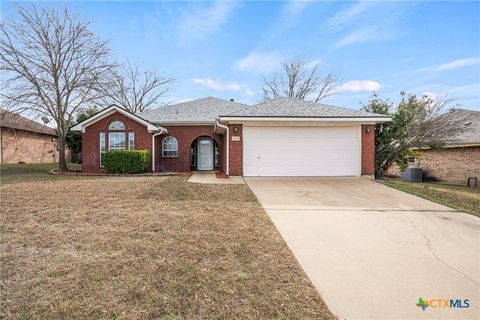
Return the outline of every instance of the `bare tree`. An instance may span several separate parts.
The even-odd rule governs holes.
[[[283,74],[275,73],[270,80],[263,77],[264,84],[263,91],[264,100],[267,100],[280,97],[288,97],[317,102],[334,95],[338,93],[334,90],[338,83],[338,80],[334,74],[328,73],[322,79],[318,63],[311,67],[302,60],[297,58],[291,62],[282,63]]]
[[[393,118],[391,122],[381,123],[376,126],[375,139],[375,173],[377,177],[381,177],[386,173],[393,163],[399,160],[399,157],[412,147],[418,148],[429,147],[438,148],[445,144],[449,138],[463,131],[466,119],[459,116],[452,116],[452,114],[446,111],[452,107],[453,100],[446,97],[433,99],[425,95],[420,97],[411,94],[407,95],[405,92],[401,92],[399,103],[395,106],[388,100],[381,100],[375,92],[369,102],[361,107],[366,111],[389,115]]]
[[[172,78],[163,77],[155,70],[142,71],[138,66],[132,66],[129,62],[122,66],[112,74],[112,80],[107,85],[103,87],[103,92],[108,101],[118,105],[133,113],[141,112],[157,104],[160,98],[164,96],[169,91],[169,85],[173,82]]]
[[[83,106],[91,104],[99,97],[97,86],[102,81],[105,74],[111,71],[115,66],[108,62],[109,49],[107,42],[98,40],[89,30],[89,22],[69,13],[66,8],[60,11],[45,7],[40,9],[33,5],[28,7],[16,6],[18,18],[0,24],[0,68],[2,72],[1,95],[2,99],[7,108],[20,112],[28,112],[53,118],[58,136],[59,164],[59,169],[68,170],[65,155],[65,139],[68,129],[72,124],[76,111]]]

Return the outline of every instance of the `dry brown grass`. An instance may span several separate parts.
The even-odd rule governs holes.
[[[26,319],[188,319],[223,318],[334,319],[276,230],[248,188],[243,185],[205,185],[189,184],[184,177],[128,177],[10,184],[1,187],[1,307],[2,317]]]

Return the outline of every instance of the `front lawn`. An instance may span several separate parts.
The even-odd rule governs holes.
[[[1,307],[3,317],[19,319],[227,319],[233,318],[256,319],[334,319],[268,217],[246,185],[204,185],[188,183],[185,177],[103,177],[95,179],[86,179],[10,184],[1,186],[0,255]]]
[[[21,182],[35,181],[58,180],[66,179],[70,180],[73,178],[70,176],[54,175],[50,175],[49,172],[53,169],[58,167],[58,163],[43,163],[39,164],[0,164],[0,184],[5,184]],[[69,163],[67,167],[71,170],[81,170],[81,165],[73,163]],[[81,177],[75,177],[73,179],[83,178]]]
[[[418,196],[450,207],[480,217],[480,188],[475,188],[462,186],[442,184],[438,183],[412,182],[397,180],[384,180],[384,184],[402,191],[410,193]]]

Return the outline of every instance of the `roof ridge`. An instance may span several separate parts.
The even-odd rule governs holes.
[[[277,97],[279,98],[270,99],[262,101],[252,106],[247,107],[224,114],[223,116],[248,116],[271,117],[275,116],[286,117],[298,117],[302,116],[307,117],[376,117],[390,117],[386,115],[374,113],[363,110],[350,109],[343,107],[339,107],[327,104],[294,98],[286,97]]]
[[[245,110],[246,109],[254,107],[258,105],[259,104],[254,104],[256,105],[245,105],[245,107],[240,109],[234,110],[223,115],[218,115],[221,116],[226,116],[232,113],[233,113]]]

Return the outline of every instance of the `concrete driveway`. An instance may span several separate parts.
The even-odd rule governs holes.
[[[296,257],[332,311],[342,319],[480,319],[480,219],[382,185],[364,178],[299,178],[295,179],[271,178],[246,178],[247,182],[267,212]],[[469,299],[470,308],[433,308],[443,303],[435,302],[424,311],[416,305],[420,297],[425,300],[438,299]]]

